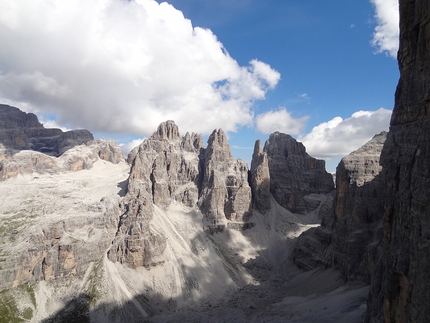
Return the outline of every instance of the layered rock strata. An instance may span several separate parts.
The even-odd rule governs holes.
[[[132,163],[128,185],[128,192],[123,205],[125,212],[121,217],[117,234],[108,254],[109,259],[135,267],[140,266],[149,266],[163,261],[162,255],[166,245],[165,237],[151,229],[150,224],[153,214],[153,204],[166,209],[175,200],[191,207],[197,203],[198,197],[199,169],[200,162],[199,155],[203,145],[201,136],[194,134],[187,134],[181,138],[176,124],[172,121],[167,121],[159,126],[156,132],[130,153],[128,160]]]
[[[387,196],[383,221],[383,249],[380,266],[374,271],[368,303],[367,322],[427,322],[430,315],[430,281],[428,276],[430,265],[430,216],[430,170],[429,165],[430,155],[430,6],[427,0],[400,0],[400,43],[398,57],[400,77],[395,96],[395,105],[392,116],[390,130],[382,152],[381,160],[387,184]]]
[[[319,206],[319,202],[305,197],[310,194],[322,194],[330,192],[334,189],[333,177],[325,171],[325,162],[312,157],[307,154],[304,145],[285,133],[274,132],[266,142],[262,152],[260,143],[256,143],[254,150],[253,159],[251,165],[251,182],[253,186],[253,193],[256,208],[262,211],[267,210],[268,182],[270,182],[270,192],[274,199],[283,207],[295,213],[305,213],[314,210]]]
[[[384,211],[385,191],[385,181],[381,172],[382,168],[379,163],[381,151],[387,135],[386,131],[375,136],[363,146],[341,160],[336,170],[336,194],[333,200],[327,202],[320,210],[320,216],[322,220],[321,226],[307,231],[299,237],[297,244],[292,254],[292,258],[299,267],[310,270],[318,266],[323,267],[336,267],[340,269],[347,281],[359,280],[369,283],[371,275],[377,261],[378,249],[382,235],[381,219]]]
[[[199,206],[203,214],[207,226],[222,226],[226,224],[226,219],[235,222],[244,222],[248,221],[251,211],[251,189],[248,182],[248,167],[246,163],[240,159],[234,160],[225,134],[221,129],[213,131],[208,140],[208,147],[205,149],[203,174]]]
[[[46,129],[38,120],[37,116],[31,113],[26,113],[14,107],[2,104],[0,104],[0,160],[5,159],[19,151],[24,150],[32,150],[37,151],[54,156],[60,156],[67,150],[75,146],[83,144],[94,139],[92,134],[87,130],[82,129],[64,132],[60,129]]]
[[[128,160],[131,164],[131,168],[128,186],[128,192],[123,204],[124,213],[121,217],[118,232],[108,255],[111,260],[127,264],[133,267],[153,265],[164,261],[162,255],[166,245],[165,237],[151,229],[150,223],[154,213],[153,204],[166,210],[172,203],[179,202],[189,207],[198,206],[203,214],[204,226],[211,232],[221,231],[227,226],[234,228],[246,227],[250,215],[251,191],[248,182],[248,168],[245,162],[233,159],[225,134],[222,130],[215,130],[208,139],[208,147],[204,148],[201,136],[193,133],[181,137],[177,126],[172,120],[161,124],[151,137],[147,139],[129,154]]]

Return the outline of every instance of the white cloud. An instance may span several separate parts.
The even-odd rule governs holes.
[[[313,128],[311,132],[298,138],[305,146],[309,155],[319,158],[330,158],[336,156],[344,156],[359,148],[376,134],[384,130],[388,131],[391,114],[391,110],[380,108],[379,110],[373,111],[360,111],[353,113],[350,118],[344,119],[340,117],[336,117]]]
[[[240,66],[227,52],[211,31],[196,27],[171,5],[150,0],[125,1],[121,0],[63,0],[59,1],[41,0],[3,0],[0,5],[0,43],[8,45],[0,47],[0,99],[32,112],[56,114],[58,123],[74,127],[84,127],[94,132],[113,133],[133,133],[149,136],[163,120],[173,119],[181,129],[206,134],[221,126],[225,131],[235,131],[239,126],[253,124],[251,105],[256,100],[264,98],[267,91],[274,88],[280,79],[279,73],[263,62],[252,60],[248,66]]]
[[[68,129],[68,128],[58,124],[55,120],[50,119],[46,119],[42,117],[38,119],[43,125],[46,128],[54,128],[61,129],[64,133],[72,129]]]
[[[123,154],[126,156],[129,154],[132,149],[138,146],[142,143],[145,138],[138,138],[140,139],[135,139],[127,143],[123,144],[119,144],[120,147]]]
[[[379,53],[385,52],[396,59],[399,43],[399,7],[398,0],[371,0],[371,1],[375,8],[375,16],[377,20],[377,25],[373,36],[372,45],[376,47]]]
[[[304,127],[308,119],[307,116],[299,118],[293,118],[289,112],[285,108],[281,108],[278,110],[272,110],[265,113],[261,114],[256,117],[256,126],[259,131],[265,134],[269,134],[277,131],[286,133],[292,135],[296,135],[300,133]]]

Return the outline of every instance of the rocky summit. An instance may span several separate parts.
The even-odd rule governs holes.
[[[401,73],[389,132],[377,134],[367,143],[341,160],[336,171],[336,186],[322,161],[308,155],[304,146],[286,133],[273,132],[264,145],[258,140],[255,144],[251,165],[233,158],[225,133],[220,129],[213,130],[205,147],[201,135],[189,132],[182,136],[174,121],[166,121],[125,158],[114,141],[95,140],[88,130],[63,131],[43,128],[36,115],[5,105],[0,108],[0,322],[364,322],[427,322],[430,315],[429,247],[429,131],[430,7],[425,0],[400,0],[400,36],[399,65]]]

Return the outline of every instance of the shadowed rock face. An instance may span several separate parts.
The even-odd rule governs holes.
[[[54,156],[60,156],[67,150],[73,147],[87,142],[94,139],[92,134],[87,130],[75,130],[64,132],[59,129],[46,129],[38,120],[37,116],[31,113],[25,113],[14,107],[6,105],[0,104],[0,143],[3,147],[0,146],[0,160],[7,159],[7,156],[13,155],[16,151],[25,150],[32,150],[37,151]]]
[[[267,210],[268,205],[266,201],[267,191],[267,182],[270,182],[270,192],[274,198],[280,205],[293,212],[298,213],[304,213],[309,212],[317,208],[318,204],[312,203],[304,197],[313,193],[319,194],[328,193],[334,189],[334,183],[331,175],[326,172],[325,167],[325,162],[312,157],[307,154],[304,145],[298,142],[293,138],[286,134],[276,132],[271,134],[262,151],[260,144],[256,144],[251,165],[251,181],[253,185],[254,198],[256,202],[256,208],[262,211]],[[258,186],[263,183],[262,187]]]
[[[336,267],[341,269],[345,279],[349,281],[360,280],[368,283],[377,258],[377,250],[381,237],[381,222],[385,197],[385,183],[381,174],[382,167],[379,165],[380,155],[387,134],[384,132],[375,136],[363,146],[342,159],[337,168],[336,177],[336,195],[334,200],[326,202],[320,210],[320,216],[322,220],[321,227],[309,230],[300,236],[292,255],[293,260],[299,267],[309,270],[316,266],[325,267]]]
[[[395,101],[390,130],[382,152],[381,160],[387,184],[387,197],[383,222],[384,234],[380,266],[374,271],[368,303],[367,322],[427,322],[430,315],[430,282],[429,278],[430,258],[430,205],[429,201],[430,191],[430,70],[430,3],[426,0],[400,0],[400,45],[398,55],[400,78],[396,92]]]

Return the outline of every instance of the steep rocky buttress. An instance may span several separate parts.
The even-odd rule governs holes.
[[[381,150],[388,134],[384,132],[375,136],[363,146],[341,160],[336,170],[336,193],[334,199],[327,201],[320,210],[321,226],[308,230],[299,237],[297,244],[292,254],[293,261],[301,268],[309,270],[319,267],[335,267],[341,270],[345,280],[350,282],[357,280],[369,283],[370,279],[378,254],[378,248],[382,235],[382,227],[381,222],[385,197],[384,180],[381,173],[382,168],[379,163]]]
[[[430,316],[430,281],[429,277],[430,259],[430,205],[429,201],[430,191],[430,70],[430,3],[426,0],[400,0],[400,42],[398,56],[400,75],[395,97],[395,105],[391,120],[390,130],[381,155],[381,162],[387,185],[386,189],[387,193],[384,216],[383,250],[381,257],[380,265],[374,273],[368,303],[367,322],[427,322]]]
[[[325,162],[312,157],[307,154],[304,145],[285,133],[274,132],[266,142],[262,151],[260,141],[256,141],[251,167],[251,181],[253,189],[254,204],[255,208],[263,212],[269,208],[268,201],[269,191],[278,204],[295,213],[307,213],[314,210],[319,206],[319,202],[312,199],[308,199],[306,195],[328,193],[334,189],[333,177],[325,171]]]

